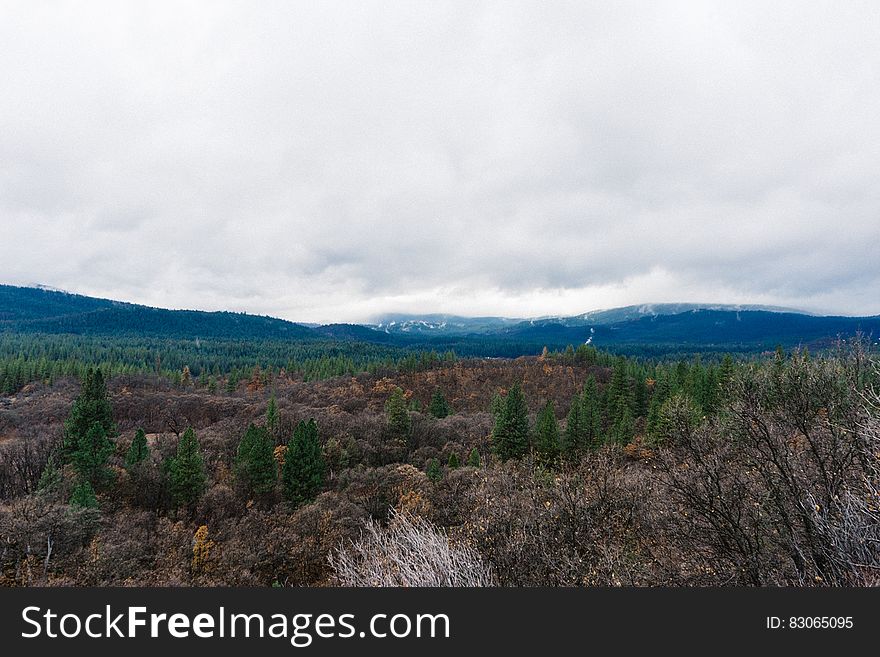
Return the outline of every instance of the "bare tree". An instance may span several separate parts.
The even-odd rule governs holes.
[[[392,510],[388,525],[383,527],[373,519],[369,519],[361,538],[330,552],[330,563],[341,586],[418,587],[445,586],[452,587],[468,587],[491,586],[495,581],[490,568],[485,564],[477,551],[468,545],[453,544],[445,533],[426,520],[408,513]]]
[[[863,424],[865,466],[860,480],[844,485],[843,491],[828,504],[824,504],[813,495],[809,495],[807,500],[817,531],[822,537],[823,557],[837,580],[855,586],[880,586],[880,394],[875,389],[865,394],[866,419]]]

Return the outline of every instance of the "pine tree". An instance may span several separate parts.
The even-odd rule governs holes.
[[[632,412],[633,402],[632,390],[630,384],[630,379],[627,372],[627,366],[625,358],[619,357],[616,361],[612,370],[612,374],[608,389],[608,402],[609,408],[614,409],[626,405]]]
[[[190,507],[194,505],[201,496],[205,488],[207,480],[203,459],[198,441],[192,428],[188,428],[180,438],[176,453],[168,468],[172,498],[175,506],[179,507],[183,506]]]
[[[250,424],[244,436],[239,443],[234,463],[235,474],[238,481],[243,487],[248,496],[263,496],[272,492],[275,486],[277,469],[274,454],[274,443],[266,428]]]
[[[634,417],[633,412],[634,402],[625,359],[621,356],[616,362],[613,369],[607,399],[610,430],[610,440],[623,444],[628,443],[634,433]]]
[[[402,389],[397,386],[387,401],[385,407],[387,423],[393,437],[400,439],[406,439],[410,433],[411,424],[406,401]]]
[[[516,382],[511,388],[504,401],[503,409],[496,417],[496,421],[492,436],[494,448],[497,454],[502,461],[512,458],[520,458],[527,453],[529,445],[529,431],[528,410],[525,398],[520,383]]]
[[[451,469],[455,469],[459,467],[460,463],[458,455],[454,452],[451,452],[448,459],[447,463],[447,467]]]
[[[130,470],[145,460],[149,457],[149,449],[145,433],[142,428],[138,428],[127,453],[125,459],[125,467]]]
[[[436,388],[432,396],[429,407],[429,411],[431,415],[437,418],[443,418],[451,414],[451,409],[447,401],[440,388]]]
[[[566,426],[562,439],[561,450],[564,455],[568,458],[573,458],[581,449],[583,445],[585,432],[581,416],[581,411],[583,403],[581,394],[575,394],[571,402],[570,409],[567,417]]]
[[[580,419],[583,430],[583,445],[588,448],[598,446],[602,441],[602,417],[599,390],[594,376],[590,375],[586,380],[581,395],[581,404]]]
[[[297,426],[287,449],[282,470],[282,486],[285,499],[291,507],[296,508],[314,499],[323,486],[326,469],[319,438],[317,425],[313,419],[308,422],[301,421]]]
[[[734,364],[732,356],[730,354],[726,354],[722,360],[719,373],[719,382],[722,389],[722,395],[733,378],[734,368]]]
[[[481,467],[481,461],[479,453],[475,446],[471,451],[468,458],[467,462],[467,466],[477,468]]]
[[[42,493],[51,494],[58,490],[62,482],[62,474],[60,470],[56,465],[54,456],[50,455],[38,481],[37,490]]]
[[[636,377],[635,384],[634,394],[633,413],[635,417],[646,417],[648,410],[648,391],[647,382],[645,376],[641,374]]]
[[[505,398],[501,394],[496,392],[491,401],[490,410],[496,423],[497,423],[499,419],[504,413],[506,405]]]
[[[664,369],[658,369],[654,388],[649,407],[646,424],[646,431],[649,437],[655,442],[659,441],[662,437],[660,424],[661,418],[661,410],[664,404],[672,393],[669,373]]]
[[[544,465],[553,466],[558,460],[560,448],[560,442],[558,425],[555,415],[555,409],[552,401],[548,401],[537,416],[534,433],[535,437],[534,442],[535,452],[538,458]]]
[[[610,440],[620,444],[627,444],[633,437],[635,425],[631,410],[627,404],[619,402],[614,412],[614,419],[609,433]]]
[[[94,489],[89,481],[85,480],[75,487],[69,501],[70,506],[81,508],[97,508],[98,505]]]
[[[428,479],[435,483],[442,479],[442,471],[440,467],[438,459],[431,459],[428,464],[426,471]]]
[[[91,429],[95,423],[101,424],[105,435],[108,439],[116,436],[116,427],[112,418],[112,408],[108,399],[107,387],[101,369],[88,368],[85,374],[80,394],[74,402],[69,416],[64,425],[64,429],[61,456],[64,463],[69,462],[72,454],[76,449],[80,441]]]
[[[102,424],[96,421],[88,431],[80,437],[70,458],[80,480],[89,482],[93,488],[106,484],[112,477],[112,472],[108,466],[108,459],[114,450],[114,446],[107,437],[106,432]]]
[[[273,439],[277,439],[279,431],[279,420],[276,397],[273,391],[268,403],[266,413],[266,428],[269,434]]]

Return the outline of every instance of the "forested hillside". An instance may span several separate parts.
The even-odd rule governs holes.
[[[875,341],[880,332],[879,318],[822,317],[786,312],[728,307],[705,309],[680,304],[625,308],[566,318],[520,321],[491,318],[470,319],[436,315],[424,320],[386,319],[413,327],[405,331],[349,324],[306,326],[274,318],[224,312],[172,311],[34,288],[0,286],[0,392],[10,394],[35,381],[49,382],[62,375],[82,376],[87,366],[99,366],[114,374],[158,373],[176,383],[185,371],[213,386],[221,379],[238,381],[256,367],[270,371],[279,369],[307,380],[397,368],[410,370],[457,357],[511,358],[591,344],[606,351],[638,357],[677,360],[699,354],[716,361],[728,352],[744,359],[772,351],[778,344],[786,348],[806,347],[818,352],[859,333]],[[459,325],[454,331],[441,328],[445,323]]]

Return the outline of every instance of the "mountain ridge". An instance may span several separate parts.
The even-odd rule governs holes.
[[[643,304],[591,311],[579,315],[535,318],[469,317],[446,314],[409,315],[388,313],[372,324],[343,323],[308,325],[268,316],[222,311],[171,310],[41,288],[0,285],[0,333],[27,333],[157,337],[155,338],[298,341],[328,341],[344,344],[369,343],[429,349],[453,349],[459,346],[469,353],[486,355],[532,353],[544,346],[556,348],[587,343],[600,348],[633,350],[642,344],[647,352],[670,353],[681,351],[759,351],[781,345],[826,346],[840,336],[848,336],[860,331],[880,336],[880,317],[819,316],[784,308],[742,304]]]

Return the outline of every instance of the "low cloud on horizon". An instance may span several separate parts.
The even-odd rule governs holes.
[[[876,3],[721,2],[593,3],[489,2],[3,2],[0,17],[0,283],[41,283],[75,292],[165,307],[238,310],[302,321],[362,321],[391,311],[528,317],[650,302],[762,303],[837,314],[880,315],[880,6]]]

